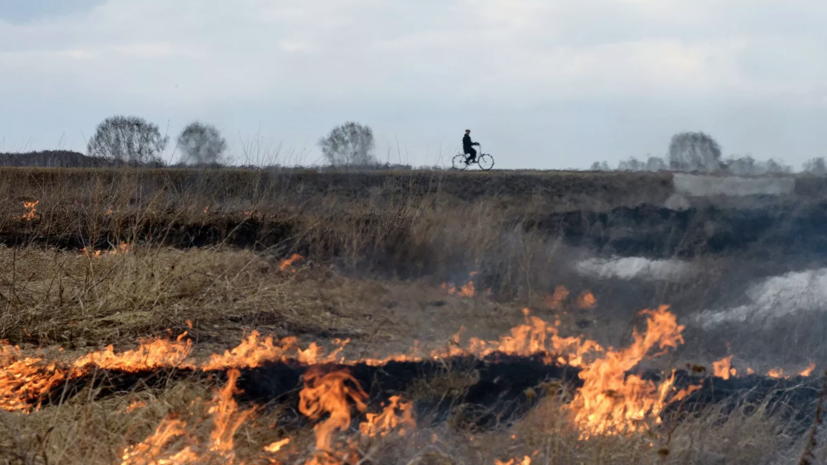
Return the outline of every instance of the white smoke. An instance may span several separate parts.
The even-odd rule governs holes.
[[[625,257],[608,259],[593,258],[582,261],[576,264],[575,269],[579,274],[595,278],[615,278],[625,280],[640,279],[648,281],[660,281],[679,282],[695,273],[688,263],[677,260],[652,260],[641,257]]]
[[[706,310],[693,317],[693,322],[707,330],[723,323],[741,323],[749,320],[759,322],[780,318],[797,311],[822,311],[827,310],[827,267],[822,269],[791,273],[766,279],[748,288],[746,295],[749,303],[729,309],[719,310]]]

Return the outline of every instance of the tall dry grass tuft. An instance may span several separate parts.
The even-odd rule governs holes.
[[[124,241],[156,247],[232,246],[270,251],[285,256],[297,252],[316,262],[335,263],[342,271],[407,279],[428,276],[441,281],[455,279],[475,270],[484,270],[485,286],[508,298],[523,298],[547,291],[556,242],[549,239],[553,230],[540,221],[550,213],[578,209],[611,208],[664,200],[671,186],[668,177],[650,175],[646,180],[601,175],[559,176],[504,174],[483,177],[470,173],[451,175],[439,172],[412,172],[320,173],[309,170],[252,170],[33,169],[0,169],[0,222],[0,241],[11,246],[28,245],[103,249]],[[38,200],[38,221],[18,221],[24,201]]]

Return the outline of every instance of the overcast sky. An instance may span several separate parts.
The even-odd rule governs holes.
[[[503,168],[585,168],[598,159],[610,161],[664,154],[674,132],[705,131],[717,138],[726,155],[751,153],[756,159],[779,158],[798,168],[805,159],[827,155],[827,4],[824,0],[228,0],[0,0],[0,150],[69,148],[85,151],[85,141],[103,118],[116,114],[138,115],[152,121],[174,136],[190,121],[198,119],[222,129],[236,155],[246,150],[254,157],[281,146],[281,161],[320,162],[316,141],[335,125],[352,119],[370,125],[376,133],[379,159],[431,165],[456,153],[466,127]]]

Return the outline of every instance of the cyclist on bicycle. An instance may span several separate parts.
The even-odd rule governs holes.
[[[472,141],[470,137],[470,129],[466,129],[465,134],[463,138],[463,146],[464,154],[469,156],[466,157],[465,163],[468,164],[475,162],[477,153],[473,146],[479,146],[480,144]]]

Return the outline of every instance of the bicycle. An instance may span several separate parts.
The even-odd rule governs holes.
[[[473,164],[477,164],[481,170],[488,171],[494,167],[494,158],[489,154],[482,153],[481,147],[478,145],[479,151],[475,161],[466,162],[468,155],[460,153],[454,156],[452,162],[452,168],[455,170],[464,170]]]

